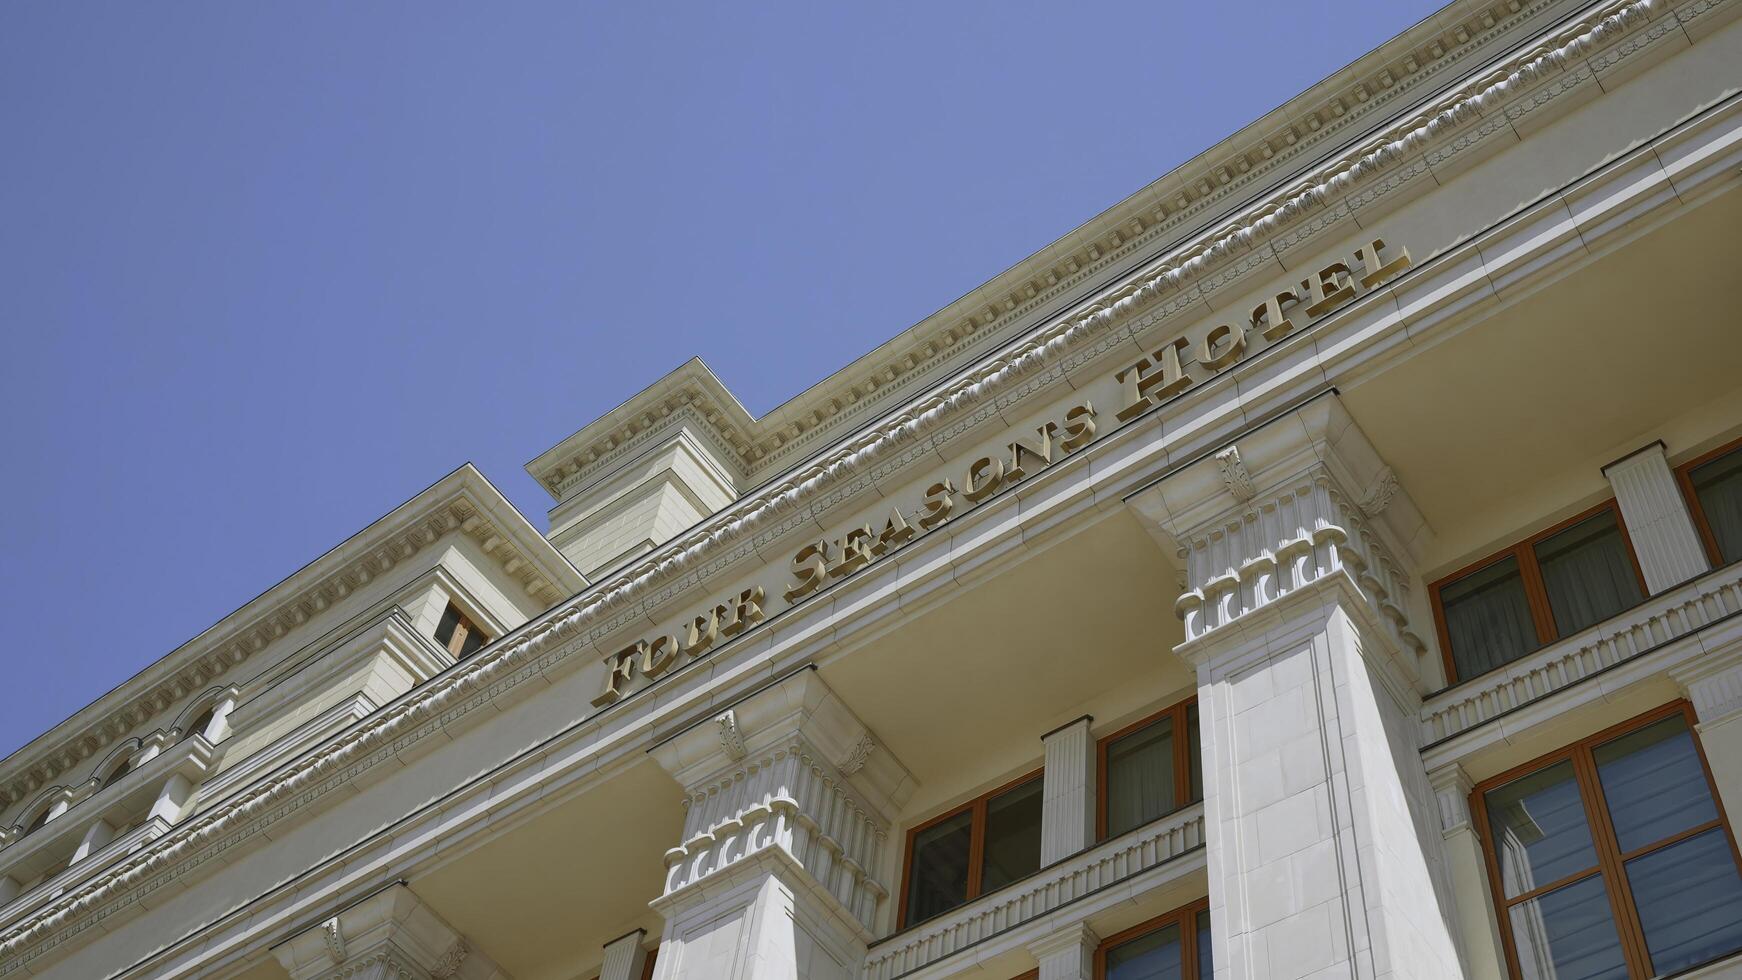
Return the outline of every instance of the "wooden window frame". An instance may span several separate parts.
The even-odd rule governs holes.
[[[990,800],[1041,778],[1044,773],[1043,767],[1011,780],[969,801],[917,824],[908,830],[905,838],[897,930],[918,924],[908,920],[908,904],[914,845],[917,835],[935,825],[958,816],[965,811],[972,811],[970,826],[968,879],[964,906],[981,896],[987,807]]]
[[[1197,705],[1198,697],[1193,695],[1100,738],[1096,746],[1096,843],[1104,842],[1108,837],[1109,784],[1108,779],[1108,749],[1114,741],[1135,733],[1165,718],[1172,718],[1175,737],[1173,746],[1175,806],[1169,813],[1175,812],[1195,802],[1190,783],[1190,736],[1187,724],[1189,709]]]
[[[1612,512],[1642,597],[1649,598],[1651,593],[1643,575],[1626,523],[1615,499],[1610,499],[1543,529],[1511,545],[1457,570],[1429,584],[1428,592],[1448,686],[1471,679],[1459,675],[1453,655],[1441,595],[1443,588],[1510,557],[1516,559],[1536,634],[1539,649],[1564,637],[1556,626],[1535,550],[1540,542],[1570,527],[1607,511]]]
[[[1481,844],[1509,977],[1522,980],[1508,909],[1559,888],[1599,875],[1603,878],[1607,898],[1629,972],[1634,978],[1654,978],[1643,930],[1625,870],[1625,862],[1671,846],[1715,827],[1723,831],[1736,867],[1742,873],[1742,855],[1726,815],[1696,725],[1698,720],[1689,701],[1678,700],[1630,718],[1476,784],[1467,802]],[[1620,852],[1592,752],[1596,747],[1668,717],[1683,717],[1716,811],[1715,819],[1628,852]],[[1571,761],[1596,856],[1595,866],[1542,885],[1511,899],[1506,898],[1484,796],[1488,791],[1564,761]]]
[[[466,640],[471,633],[475,632],[484,638],[483,645],[488,645],[492,639],[489,633],[481,628],[456,602],[450,599],[437,625],[439,631],[441,621],[446,619],[450,609],[457,617],[454,631],[445,643],[445,649],[458,661]],[[438,643],[444,642],[437,638]]]
[[[1106,956],[1112,948],[1167,926],[1180,924],[1183,964],[1182,980],[1213,980],[1197,976],[1198,955],[1196,916],[1209,910],[1209,898],[1206,896],[1103,939],[1094,951],[1093,966],[1093,980],[1106,980]]]
[[[1704,464],[1742,450],[1742,437],[1673,467],[1674,474],[1712,568],[1724,567],[1725,561],[1712,528],[1695,491],[1691,477],[1691,471]]]

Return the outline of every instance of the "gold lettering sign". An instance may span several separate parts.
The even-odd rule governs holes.
[[[1385,242],[1375,237],[1353,253],[1362,273],[1358,280],[1350,264],[1340,259],[1325,266],[1293,288],[1277,290],[1252,310],[1247,325],[1218,324],[1209,329],[1195,350],[1197,365],[1215,375],[1237,363],[1249,350],[1248,332],[1257,332],[1265,341],[1276,342],[1288,336],[1296,327],[1285,311],[1301,306],[1307,324],[1325,316],[1357,297],[1357,281],[1362,290],[1371,290],[1411,267],[1407,249],[1398,248],[1389,263],[1382,258]],[[1184,336],[1175,338],[1113,375],[1122,387],[1122,405],[1114,415],[1120,423],[1130,421],[1161,402],[1192,387],[1197,381],[1184,367],[1180,354],[1193,346]]]
[[[947,478],[931,484],[910,518],[894,507],[880,530],[870,523],[849,529],[841,537],[808,543],[794,555],[789,566],[793,581],[781,594],[788,603],[799,601],[832,581],[845,578],[915,538],[916,528],[926,532],[949,520],[956,506],[955,496],[959,495],[970,507],[1019,482],[1033,477],[1062,455],[1078,450],[1094,438],[1096,409],[1086,401],[1067,410],[1059,421],[1050,421],[1036,429],[1034,438],[1017,437],[1007,444],[1008,455],[983,456],[969,463],[959,485]]]
[[[1012,435],[1002,453],[977,458],[956,474],[933,481],[910,512],[893,506],[881,524],[874,521],[850,528],[837,537],[806,543],[790,561],[791,582],[780,595],[790,605],[834,582],[845,579],[957,516],[959,506],[969,509],[1009,487],[1033,477],[1063,456],[1076,452],[1095,438],[1097,410],[1085,400],[1027,435]],[[1192,352],[1197,367],[1216,375],[1233,366],[1256,348],[1252,333],[1273,344],[1307,325],[1411,268],[1409,251],[1398,247],[1389,261],[1384,259],[1385,241],[1375,237],[1353,252],[1354,263],[1333,261],[1293,286],[1270,290],[1269,297],[1252,309],[1246,324],[1214,324],[1195,345],[1184,335],[1172,339],[1112,375],[1122,390],[1121,406],[1114,414],[1117,423],[1125,423],[1196,384],[1181,355]],[[764,620],[764,588],[756,585],[692,618],[676,631],[640,639],[605,659],[606,673],[603,689],[591,704],[601,708],[621,700],[637,677],[655,680]]]
[[[718,642],[736,635],[762,621],[766,617],[762,606],[765,596],[762,586],[755,586],[695,617],[677,633],[644,638],[605,658],[607,672],[602,692],[591,701],[595,707],[604,707],[620,699],[638,674],[650,680],[658,678],[681,664],[704,655]]]

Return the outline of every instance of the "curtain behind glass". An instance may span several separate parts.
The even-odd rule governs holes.
[[[915,834],[910,862],[906,923],[916,923],[966,902],[973,813],[964,811]]]
[[[988,801],[985,826],[980,894],[988,893],[1035,872],[1040,868],[1043,782],[1037,777]]]
[[[1639,603],[1643,597],[1613,510],[1606,510],[1540,541],[1534,548],[1559,636],[1568,636]]]
[[[1538,648],[1537,637],[1516,556],[1509,556],[1440,588],[1440,600],[1453,660],[1459,679],[1469,679],[1517,659]]]
[[[1114,741],[1107,747],[1107,828],[1109,837],[1117,836],[1168,813],[1175,808],[1172,718],[1164,718]]]
[[[1742,560],[1742,450],[1737,450],[1693,469],[1689,476],[1702,511],[1716,539],[1722,561],[1726,563]]]

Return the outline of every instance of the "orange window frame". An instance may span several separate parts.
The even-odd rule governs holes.
[[[441,622],[447,620],[450,611],[455,618],[455,626],[453,631],[445,642],[445,646],[449,653],[458,660],[467,640],[473,633],[483,638],[483,643],[487,645],[490,640],[489,634],[476,625],[464,611],[455,603],[450,600],[438,625],[438,631]]]
[[[1713,569],[1726,564],[1714,532],[1695,491],[1691,477],[1691,471],[1704,464],[1742,450],[1742,439],[1738,439],[1674,467],[1675,476]]]
[[[935,825],[958,816],[965,811],[971,811],[968,878],[964,905],[980,897],[983,872],[987,805],[992,799],[1043,777],[1044,769],[1038,769],[1001,785],[967,802],[926,820],[909,829],[905,838],[901,889],[898,912],[898,930],[914,924],[908,921],[908,904],[914,845],[917,835]]]
[[[1638,715],[1477,784],[1470,794],[1469,807],[1481,843],[1510,977],[1522,980],[1509,914],[1510,908],[1594,875],[1601,875],[1629,971],[1636,978],[1653,978],[1646,942],[1624,866],[1628,860],[1666,848],[1716,827],[1723,831],[1738,869],[1742,871],[1742,856],[1724,810],[1696,725],[1697,719],[1690,703],[1682,699]],[[1715,819],[1629,852],[1620,852],[1592,753],[1601,744],[1677,714],[1685,720],[1716,811]],[[1486,792],[1542,769],[1571,760],[1598,864],[1511,898],[1506,898],[1485,801]]]
[[[1209,909],[1209,900],[1207,896],[1106,938],[1098,945],[1094,953],[1093,970],[1094,980],[1106,980],[1106,955],[1115,947],[1159,929],[1176,924],[1180,926],[1183,963],[1182,980],[1211,980],[1198,975],[1199,958],[1197,928],[1197,916]]]
[[[1175,802],[1177,810],[1195,801],[1191,785],[1189,710],[1197,704],[1198,696],[1194,695],[1107,735],[1096,741],[1096,841],[1105,841],[1108,836],[1109,785],[1108,780],[1108,750],[1112,743],[1167,718],[1172,718]]]
[[[1536,544],[1574,525],[1608,511],[1612,512],[1642,596],[1651,595],[1627,528],[1615,498],[1606,501],[1555,524],[1430,583],[1428,591],[1448,685],[1468,678],[1459,677],[1453,656],[1441,596],[1443,588],[1487,567],[1511,557],[1516,559],[1540,647],[1560,639],[1535,552]]]

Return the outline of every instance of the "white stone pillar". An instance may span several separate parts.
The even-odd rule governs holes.
[[[1721,801],[1734,831],[1742,829],[1742,649],[1733,648],[1721,655],[1707,655],[1672,674],[1692,705],[1697,719],[1696,729]]]
[[[1459,943],[1469,975],[1475,980],[1503,980],[1505,970],[1499,925],[1495,916],[1484,854],[1472,822],[1469,801],[1474,784],[1461,766],[1454,763],[1429,772],[1429,777],[1438,801],[1441,832],[1445,843],[1450,883],[1457,905],[1464,913],[1460,921]]]
[[[91,854],[105,846],[114,838],[116,828],[104,819],[96,819],[87,830],[68,864],[75,864],[83,860]]]
[[[1085,923],[1074,923],[1029,945],[1029,949],[1038,962],[1038,980],[1093,980],[1094,953],[1101,940]]]
[[[1662,442],[1655,442],[1605,467],[1603,471],[1614,491],[1621,515],[1650,592],[1654,594],[1709,571],[1709,561],[1676,478],[1666,460]]]
[[[365,897],[270,950],[293,980],[511,980],[491,959],[452,928],[404,884],[395,884]]]
[[[1463,980],[1435,797],[1420,756],[1420,684],[1426,648],[1409,616],[1417,577],[1406,563],[1425,529],[1412,503],[1336,399],[1326,396],[1239,438],[1237,446],[1183,467],[1130,501],[1179,545],[1188,587],[1176,604],[1187,638],[1175,651],[1197,671],[1213,953],[1217,978],[1334,977]]]
[[[1041,865],[1046,866],[1085,849],[1095,842],[1097,777],[1096,743],[1090,730],[1093,718],[1084,716],[1042,736],[1044,754]]]
[[[220,698],[214,708],[212,719],[202,733],[209,743],[217,745],[229,736],[231,731],[227,718],[237,704],[239,692],[233,689]]]
[[[195,787],[191,780],[181,773],[172,773],[166,781],[153,804],[149,814],[150,818],[161,818],[172,824],[178,823],[186,814],[191,804]]]
[[[655,972],[656,980],[854,980],[879,925],[890,921],[890,887],[876,876],[886,864],[890,819],[913,789],[913,778],[875,739],[813,671],[804,669],[656,746],[651,753],[685,787],[686,809],[682,842],[665,854],[666,877],[662,895],[650,904],[666,919]]]
[[[21,886],[16,879],[8,875],[0,875],[0,907],[9,903],[21,894]]]
[[[640,980],[645,966],[646,952],[642,945],[646,932],[640,928],[605,945],[599,980]]]

